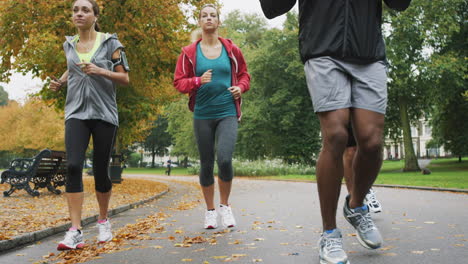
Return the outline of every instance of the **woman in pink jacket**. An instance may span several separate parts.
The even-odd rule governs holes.
[[[207,4],[200,11],[198,23],[202,31],[202,38],[183,48],[178,60],[175,71],[174,86],[178,91],[190,94],[189,108],[194,114],[194,130],[200,156],[200,183],[207,207],[205,217],[204,228],[212,229],[217,227],[217,212],[214,205],[214,180],[213,171],[215,155],[215,148],[217,157],[220,197],[219,211],[223,227],[234,227],[236,223],[228,200],[231,189],[233,176],[232,157],[237,136],[238,122],[241,118],[241,94],[249,90],[250,82],[250,76],[247,71],[247,67],[240,49],[229,40],[219,37],[218,28],[220,24],[219,13],[215,5]]]

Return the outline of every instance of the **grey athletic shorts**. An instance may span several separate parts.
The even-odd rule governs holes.
[[[349,63],[326,56],[317,58],[309,59],[304,65],[306,79],[315,112],[323,112],[346,108],[359,108],[385,114],[387,103],[387,79],[386,66],[383,61],[362,65]]]

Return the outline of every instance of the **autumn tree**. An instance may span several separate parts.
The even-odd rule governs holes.
[[[188,0],[133,0],[129,1],[99,1],[101,12],[99,23],[104,32],[116,32],[126,49],[131,68],[130,77],[131,85],[126,87],[117,87],[117,93],[120,124],[118,138],[120,149],[136,141],[143,141],[152,122],[160,112],[163,105],[174,98],[176,93],[171,85],[174,66],[181,47],[188,42],[189,32],[193,27],[187,21],[194,16],[193,10],[210,1]],[[45,80],[51,75],[60,76],[66,69],[65,57],[61,48],[66,35],[73,35],[77,33],[70,18],[73,1],[28,1],[2,0],[0,4],[0,81],[8,81],[13,70],[24,73],[32,72],[34,76]],[[66,90],[56,93],[49,91],[47,82],[39,95],[45,101],[52,104],[58,109],[64,109]]]
[[[64,124],[63,116],[40,100],[34,99],[30,99],[23,106],[13,101],[6,106],[0,107],[0,151],[7,151],[30,156],[34,155],[37,150],[48,148],[55,150],[64,150]]]

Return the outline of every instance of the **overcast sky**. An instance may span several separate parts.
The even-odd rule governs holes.
[[[259,0],[220,0],[223,6],[221,10],[221,12],[222,16],[236,9],[238,9],[245,13],[257,13],[263,16],[263,13],[261,9],[260,2]],[[269,25],[272,27],[281,27],[285,19],[285,15],[281,16],[271,20],[268,20]],[[296,7],[294,8],[297,8],[297,4]]]
[[[9,83],[0,83],[0,86],[3,86],[8,93],[11,100],[24,101],[28,94],[34,93],[40,90],[42,86],[42,81],[39,79],[33,79],[31,74],[24,76],[21,74],[14,73]],[[238,9],[245,13],[257,13],[263,16],[259,0],[220,0],[223,6],[221,12],[222,17],[233,10]],[[272,27],[281,27],[285,19],[285,15],[279,17],[272,20],[268,20],[269,25]]]

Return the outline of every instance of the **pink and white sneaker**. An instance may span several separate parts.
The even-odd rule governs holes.
[[[218,224],[217,223],[217,213],[215,210],[211,210],[210,212],[208,209],[205,213],[205,217],[204,228],[207,229],[213,229],[217,228]]]
[[[82,249],[85,245],[83,241],[83,235],[81,231],[79,230],[71,230],[67,231],[63,240],[58,243],[57,250],[63,251],[62,250]]]
[[[235,226],[236,224],[235,218],[234,218],[231,207],[228,205],[224,205],[220,204],[219,213],[220,211],[221,219],[222,223],[224,227],[231,228]]]
[[[99,231],[98,238],[98,243],[105,243],[112,240],[113,236],[111,230],[111,225],[109,219],[108,219],[104,222],[100,223],[98,222],[97,226]]]

